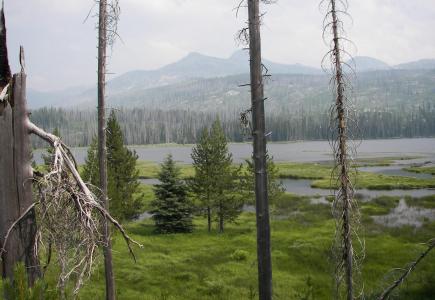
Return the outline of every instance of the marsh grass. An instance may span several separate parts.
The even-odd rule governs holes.
[[[194,219],[195,229],[191,234],[155,235],[152,220],[127,223],[126,227],[131,236],[145,246],[135,250],[138,260],[136,264],[132,261],[120,235],[114,234],[113,255],[118,299],[164,299],[168,300],[201,299],[257,299],[256,231],[255,214],[246,212],[238,218],[237,222],[228,226],[223,234],[207,233],[206,220],[200,216]],[[274,299],[331,299],[333,294],[333,268],[331,248],[336,224],[332,218],[330,204],[311,204],[309,198],[286,193],[273,203],[271,215]],[[363,236],[365,240],[366,257],[363,263],[362,274],[365,285],[366,299],[375,299],[384,286],[391,282],[392,276],[385,276],[391,269],[403,267],[426,248],[421,243],[433,238],[435,222],[426,222],[419,228],[408,226],[397,228],[387,228],[375,223],[370,216],[386,214],[397,205],[400,197],[380,197],[369,202],[359,201],[362,213]],[[399,291],[399,299],[432,299],[435,292],[433,281],[435,277],[435,254],[431,253],[417,268]],[[315,164],[277,163],[282,178],[315,179],[325,187],[330,188],[330,166],[326,164]],[[405,178],[401,183],[395,176],[380,176],[369,173],[358,180],[358,186],[395,188],[399,185],[426,187],[434,181]],[[104,276],[103,263],[98,267],[79,295],[79,299],[90,300],[104,299]],[[159,168],[158,163],[140,162],[138,166],[142,178],[155,178]],[[435,208],[435,196],[416,198],[406,197],[407,205]],[[138,194],[143,200],[144,209],[148,209],[154,195],[151,185],[141,185]],[[56,264],[52,263],[48,270],[47,281],[50,287],[55,287]],[[185,178],[193,174],[192,166],[182,165]]]
[[[142,250],[137,250],[138,261],[135,265],[128,256],[119,236],[115,236],[114,249],[114,260],[119,299],[256,299],[257,291],[256,242],[255,215],[251,213],[243,213],[236,224],[230,224],[223,234],[213,233],[209,234],[206,230],[206,221],[202,218],[195,218],[195,231],[190,234],[181,234],[159,235],[154,234],[152,221],[128,224],[126,229],[145,246]],[[332,278],[331,249],[334,230],[334,222],[330,215],[330,207],[324,204],[312,205],[307,197],[286,194],[273,205],[274,211],[272,218],[272,252],[274,271],[274,299],[330,299],[332,294]],[[373,223],[363,209],[366,244],[366,258],[364,262],[363,273],[366,293],[369,299],[378,293],[386,283],[385,274],[394,267],[401,267],[414,258],[416,254],[425,248],[418,243],[426,240],[434,232],[435,224],[427,224],[418,229],[405,227],[400,229],[389,229]],[[400,299],[431,299],[433,288],[429,281],[435,276],[435,266],[430,263],[422,263],[400,291]],[[80,299],[102,299],[104,294],[104,276],[101,268],[82,291]],[[382,197],[371,203],[370,207],[378,212],[386,212],[399,201],[393,197]],[[435,255],[431,254],[427,261],[434,259]]]
[[[155,234],[152,220],[125,224],[132,237],[144,245],[144,249],[135,249],[138,260],[136,265],[131,259],[120,236],[114,235],[113,254],[118,299],[178,299],[257,299],[256,232],[254,213],[243,213],[234,225],[230,223],[223,234],[207,233],[206,220],[201,217],[195,219],[195,231],[190,234],[175,234],[159,235]],[[330,206],[323,204],[311,205],[308,198],[286,193],[273,204],[274,212],[272,216],[272,252],[274,272],[274,299],[332,299],[332,278],[333,270],[331,248],[335,225],[330,213]],[[435,222],[425,224],[419,229],[412,227],[388,228],[375,224],[369,216],[374,210],[378,213],[385,212],[397,203],[397,197],[381,197],[370,203],[362,203],[364,234],[366,242],[366,256],[362,271],[367,299],[373,299],[391,277],[384,277],[392,268],[403,267],[425,248],[420,243],[428,240],[435,231]],[[418,266],[407,282],[400,290],[400,299],[433,299],[434,288],[431,282],[435,276],[435,265],[431,263],[435,258],[432,252],[425,262]],[[102,263],[80,293],[80,299],[91,300],[104,299],[104,275]],[[52,264],[46,277],[50,286],[55,286],[56,267]]]
[[[412,167],[404,168],[405,172],[406,171],[417,173],[422,173],[435,175],[435,167],[419,167],[416,166]]]

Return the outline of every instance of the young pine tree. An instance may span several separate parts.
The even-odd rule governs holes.
[[[194,148],[192,154],[193,164],[195,171],[195,175],[191,182],[192,191],[201,202],[201,206],[207,212],[209,232],[211,228],[211,222],[213,215],[218,224],[219,231],[223,233],[224,227],[224,223],[233,221],[238,217],[241,212],[243,205],[242,199],[237,191],[237,181],[239,170],[233,166],[232,154],[228,152],[228,143],[219,120],[213,123],[211,130],[205,129],[202,134],[198,143]]]
[[[212,164],[210,163],[211,157],[211,150],[210,137],[208,128],[205,128],[202,133],[197,144],[192,150],[191,156],[193,161],[193,165],[195,172],[195,176],[189,182],[190,188],[199,200],[201,204],[202,211],[204,211],[207,217],[208,232],[211,232],[212,218],[212,206],[213,208],[212,198],[214,191],[212,168]]]
[[[113,216],[119,220],[131,219],[137,216],[141,211],[141,201],[133,195],[137,192],[139,186],[138,177],[138,172],[135,167],[138,158],[137,154],[126,147],[123,142],[123,135],[113,110],[109,117],[107,127],[107,139],[106,143],[107,151],[108,179],[108,196],[110,200],[110,211]],[[95,186],[99,185],[98,157],[97,146],[97,140],[93,139],[87,155],[83,172],[83,179],[91,183]]]
[[[156,228],[156,232],[161,233],[184,233],[193,231],[192,218],[192,206],[187,197],[187,188],[185,184],[180,178],[180,172],[173,160],[171,155],[169,155],[162,164],[160,173],[158,174],[158,178],[161,183],[155,186],[154,191],[156,198],[152,203],[153,208],[152,212]]]
[[[268,177],[267,180],[267,187],[269,199],[272,204],[284,193],[285,189],[279,179],[277,166],[274,164],[273,157],[266,153],[266,164]],[[254,192],[255,184],[254,163],[252,158],[249,160],[245,159],[246,167],[241,177],[241,182],[242,188],[244,192],[246,200],[249,203],[255,204],[255,194]]]

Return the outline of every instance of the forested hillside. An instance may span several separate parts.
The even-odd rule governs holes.
[[[241,112],[249,108],[250,96],[248,87],[240,86],[248,81],[248,76],[243,74],[213,78],[187,79],[175,84],[145,89],[133,89],[109,97],[110,106],[115,107],[127,144],[180,143],[194,143],[200,131],[219,117],[223,123],[224,130],[231,141],[243,141],[244,137],[239,119]],[[357,73],[354,89],[355,99],[354,104],[357,109],[357,127],[353,132],[360,138],[381,138],[431,136],[435,136],[435,70],[390,70]],[[331,102],[327,76],[323,75],[302,75],[280,74],[271,77],[266,87],[266,93],[269,97],[266,103],[268,130],[272,132],[270,141],[284,141],[306,139],[327,139],[329,119],[328,111]],[[32,116],[33,121],[51,132],[57,127],[68,144],[75,146],[88,145],[96,132],[96,120],[95,113],[90,107],[83,108],[45,108],[34,110]]]

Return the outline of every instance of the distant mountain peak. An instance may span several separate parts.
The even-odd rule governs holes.
[[[236,51],[228,58],[231,60],[249,59],[249,50],[245,49],[240,49]]]
[[[435,59],[421,59],[419,60],[407,63],[400,64],[396,66],[394,67],[398,69],[413,70],[419,70],[417,69],[430,70],[435,69]]]
[[[210,57],[198,52],[191,52],[189,53],[176,62],[175,63],[182,61],[189,60],[196,60]]]
[[[371,71],[382,70],[387,70],[392,68],[391,66],[384,62],[378,59],[372,57],[366,56],[356,56],[347,62],[350,66],[357,68],[354,71],[359,72]]]

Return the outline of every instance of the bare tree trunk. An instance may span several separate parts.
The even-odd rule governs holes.
[[[209,205],[207,208],[207,215],[208,229],[209,234],[211,231],[211,209]]]
[[[4,238],[9,227],[33,204],[32,187],[33,173],[30,165],[31,151],[29,135],[27,127],[27,115],[25,92],[26,84],[26,77],[24,73],[14,75],[12,83],[13,98],[6,102],[0,118],[0,231],[1,246],[5,243]],[[29,284],[32,285],[40,275],[39,262],[34,248],[37,228],[34,209],[31,209],[9,235],[8,242],[5,247],[6,252],[2,256],[2,274],[3,278],[13,279],[13,269],[18,262],[24,262],[27,270]]]
[[[224,232],[224,222],[223,207],[222,202],[220,202],[219,209],[219,232],[222,233]],[[222,201],[221,199],[220,201]]]
[[[21,216],[33,203],[32,190],[32,169],[30,165],[31,153],[30,142],[27,129],[27,114],[25,90],[26,86],[26,78],[25,73],[14,75],[12,83],[12,99],[0,99],[0,231],[0,244],[3,248],[6,233],[15,220]],[[33,208],[25,217],[19,225],[11,231],[9,241],[1,258],[1,267],[2,277],[13,280],[13,269],[18,262],[24,262],[27,270],[29,284],[32,285],[40,275],[39,261],[33,247],[35,243],[37,226]],[[0,13],[0,92],[11,82],[11,72],[8,60],[7,37],[3,4]]]
[[[260,20],[259,9],[259,0],[248,0],[249,30],[250,70],[251,97],[252,109],[253,137],[253,151],[255,174],[256,212],[257,224],[257,248],[258,264],[259,300],[272,300],[272,267],[271,263],[269,209],[267,185],[266,158],[265,114],[264,109],[264,102],[263,81],[261,55]]]
[[[352,237],[350,216],[351,212],[351,200],[352,194],[349,179],[347,144],[347,125],[345,111],[345,102],[344,89],[345,89],[342,66],[341,49],[340,49],[338,29],[338,21],[335,0],[331,0],[331,6],[333,38],[335,62],[335,80],[337,97],[336,100],[336,108],[338,120],[339,149],[338,156],[338,163],[340,167],[340,184],[341,196],[343,203],[342,222],[343,230],[342,235],[344,248],[343,255],[343,261],[345,265],[345,274],[347,289],[347,300],[353,300],[353,254]]]
[[[107,160],[106,137],[105,99],[106,69],[107,36],[107,0],[99,0],[99,35],[98,48],[98,146],[99,168],[99,173],[101,196],[106,210],[109,210],[109,206],[107,182]],[[106,299],[111,300],[115,299],[115,286],[112,261],[111,241],[109,224],[106,219],[104,231],[106,246],[104,249],[105,275],[106,285]]]

